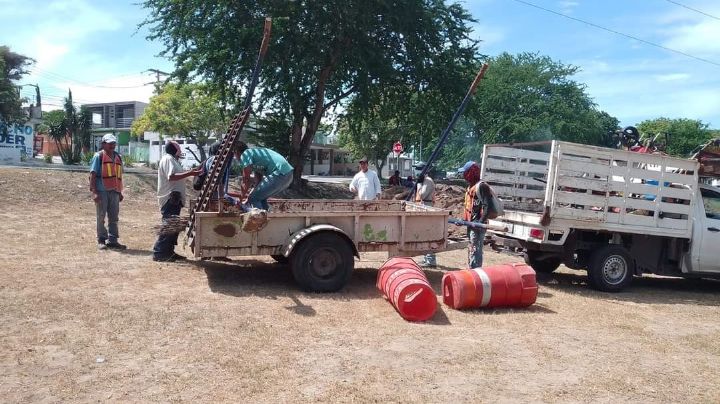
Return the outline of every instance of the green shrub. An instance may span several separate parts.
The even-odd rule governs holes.
[[[89,165],[95,153],[87,151],[89,152],[82,153],[81,158],[81,163],[84,165]]]
[[[127,167],[131,167],[137,162],[133,156],[131,155],[125,155],[121,158],[123,158],[124,165]]]
[[[53,161],[52,160],[53,156],[49,154],[45,154],[43,157],[44,162],[50,164],[52,164]]]

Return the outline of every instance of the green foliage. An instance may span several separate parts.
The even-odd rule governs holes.
[[[224,102],[236,107],[241,103],[241,88],[246,88],[260,42],[263,16],[283,17],[274,21],[271,41],[260,81],[258,111],[268,107],[271,112],[290,117],[290,162],[295,168],[295,184],[300,186],[303,160],[326,111],[351,97],[367,95],[375,86],[400,86],[408,83],[420,87],[439,88],[436,84],[453,85],[452,81],[443,79],[434,65],[449,65],[452,60],[466,66],[476,55],[475,41],[469,37],[471,17],[459,4],[446,5],[444,1],[387,0],[333,0],[304,2],[260,0],[252,2],[207,2],[203,0],[145,0],[143,5],[150,10],[150,16],[145,22],[150,28],[150,38],[163,40],[166,49],[164,55],[174,59],[176,66],[175,76],[185,79],[201,76],[210,79]],[[456,77],[449,69],[447,77]]]
[[[284,156],[288,156],[290,151],[291,123],[289,119],[277,114],[269,114],[264,117],[260,117],[254,122],[255,126],[255,131],[248,131],[247,138],[248,142],[260,146],[272,149]]]
[[[126,167],[133,167],[137,162],[133,156],[128,154],[129,155],[124,155],[122,156],[123,164]]]
[[[52,164],[53,160],[53,156],[50,154],[45,154],[43,157],[43,161],[48,164]]]
[[[131,132],[132,136],[139,136],[146,131],[157,131],[163,136],[179,135],[195,140],[199,147],[201,160],[206,158],[203,146],[211,134],[218,133],[224,133],[227,126],[219,98],[213,94],[209,86],[197,83],[185,84],[169,83],[160,88],[160,93],[152,97],[142,116],[133,122]]]
[[[26,113],[22,108],[22,103],[26,100],[20,96],[16,86],[18,80],[28,73],[27,68],[35,61],[29,57],[13,52],[6,46],[0,46],[0,122],[4,122],[8,124],[24,124],[28,117]],[[2,124],[2,131],[6,127]]]
[[[474,129],[483,143],[507,143],[556,139],[588,144],[598,144],[607,130],[616,128],[617,120],[602,112],[597,110],[592,100],[585,91],[585,85],[575,82],[572,77],[579,69],[573,66],[554,61],[549,57],[531,53],[525,53],[514,55],[504,53],[489,60],[490,66],[485,82],[481,84],[469,115],[474,120]]]
[[[91,113],[82,107],[79,111],[73,104],[71,91],[69,90],[64,102],[64,109],[51,111],[45,115],[44,124],[47,128],[49,134],[56,144],[64,164],[76,164],[81,162],[83,150],[88,151],[91,139],[92,117]]]
[[[589,144],[599,144],[607,131],[616,129],[619,120],[597,109],[585,91],[585,86],[571,80],[578,68],[553,61],[548,57],[527,53],[515,55],[504,53],[488,60],[490,67],[476,94],[457,123],[434,166],[452,171],[465,161],[481,159],[483,145],[487,143],[507,143],[557,139]],[[340,128],[341,141],[357,155],[384,156],[389,152],[393,142],[402,138],[405,145],[415,145],[418,152],[422,146],[422,159],[428,159],[443,130],[460,104],[467,89],[478,69],[477,65],[460,66],[447,64],[433,74],[438,77],[444,77],[449,85],[443,85],[440,78],[430,86],[414,88],[409,86],[382,89],[363,98],[370,106],[366,108],[355,100],[349,106]],[[452,72],[456,79],[447,80]]]
[[[652,138],[658,134],[665,134],[669,135],[669,141],[665,150],[668,154],[680,157],[690,157],[691,152],[699,146],[704,144],[718,134],[708,129],[709,125],[699,120],[685,119],[671,119],[662,117],[651,120],[646,120],[637,125],[638,129],[645,138]]]
[[[95,153],[90,151],[86,151],[81,154],[81,164],[86,166],[89,165]]]

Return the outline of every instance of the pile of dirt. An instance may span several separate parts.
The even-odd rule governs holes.
[[[289,188],[275,196],[275,198],[288,199],[353,199],[354,195],[348,188],[346,184],[327,183],[305,182],[305,186],[301,189]]]

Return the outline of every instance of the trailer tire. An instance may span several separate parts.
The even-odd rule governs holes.
[[[562,257],[550,257],[543,260],[538,259],[538,253],[533,251],[527,251],[524,255],[524,259],[526,264],[532,267],[536,273],[543,273],[548,274],[553,272],[559,267],[562,262]]]
[[[319,292],[334,292],[343,288],[351,277],[354,267],[354,258],[353,251],[347,240],[340,235],[330,232],[324,232],[309,236],[296,246],[290,257],[291,269],[296,282],[306,291]]]
[[[607,292],[619,292],[628,286],[632,281],[635,268],[634,262],[630,255],[624,247],[617,245],[607,245],[594,253],[591,258],[588,270],[588,285],[595,289]]]

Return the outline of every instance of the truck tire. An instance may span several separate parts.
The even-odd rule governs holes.
[[[562,262],[562,257],[548,257],[542,260],[538,259],[539,253],[535,251],[527,251],[524,255],[524,259],[526,264],[532,267],[535,272],[540,273],[552,273],[559,267]]]
[[[293,251],[290,257],[291,269],[296,282],[306,291],[319,292],[334,292],[343,288],[351,277],[354,267],[354,258],[352,249],[347,240],[340,235],[334,233],[326,232],[312,235],[301,242]]]
[[[635,269],[635,265],[630,255],[624,247],[617,245],[608,245],[598,250],[592,255],[588,269],[588,285],[595,289],[607,292],[619,292],[629,285],[632,281]]]

